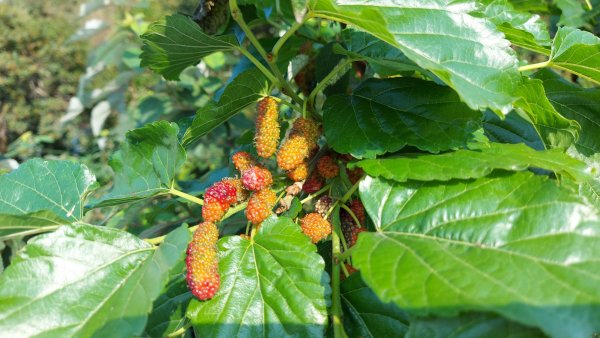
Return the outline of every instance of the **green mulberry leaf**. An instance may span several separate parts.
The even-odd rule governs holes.
[[[325,265],[322,258],[316,253],[316,248],[291,219],[283,217],[279,218],[271,217],[262,224],[253,240],[248,240],[238,236],[232,236],[220,239],[218,243],[221,284],[220,289],[213,299],[202,302],[194,300],[189,304],[188,312],[198,336],[223,337],[277,337],[290,336],[315,337],[323,335],[327,322],[327,307],[330,298],[329,277],[324,270]]]
[[[115,174],[114,184],[112,190],[98,200],[93,202],[95,207],[114,205],[131,202],[167,193],[173,184],[175,174],[185,161],[186,153],[179,141],[178,136],[179,129],[176,124],[163,121],[159,121],[146,125],[141,128],[130,131],[126,134],[126,142],[122,144],[120,150],[111,157],[110,164]]]
[[[32,239],[12,263],[0,276],[0,331],[4,336],[91,337],[129,337],[138,335],[143,330],[154,299],[158,296],[163,286],[167,282],[170,269],[183,259],[189,236],[187,229],[169,234],[162,246],[158,249],[126,232],[108,228],[82,224],[76,224],[62,227],[53,233],[41,235]]]
[[[505,174],[468,181],[398,183],[368,176],[360,185],[361,199],[378,232],[360,233],[352,258],[365,281],[383,301],[392,301],[406,311],[418,315],[454,315],[466,311],[484,311],[493,312],[523,324],[536,327],[553,337],[588,338],[600,329],[600,290],[597,286],[600,279],[600,224],[596,210],[574,192],[545,177],[526,172]]]
[[[59,226],[73,223],[83,218],[85,198],[95,186],[96,180],[94,176],[85,165],[75,163],[67,161],[32,159],[22,164],[13,172],[0,176],[0,239],[15,236],[20,236],[52,230]]]

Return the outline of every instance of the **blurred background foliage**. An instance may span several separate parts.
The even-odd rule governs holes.
[[[193,116],[197,109],[207,103],[229,78],[232,66],[238,63],[239,58],[219,53],[209,56],[199,65],[183,72],[180,82],[165,81],[161,76],[139,66],[140,36],[150,23],[169,13],[193,14],[198,2],[194,0],[56,0],[50,1],[28,0],[0,0],[0,110],[0,174],[12,170],[20,163],[34,157],[69,159],[83,162],[95,173],[100,184],[98,195],[110,189],[112,172],[108,164],[111,155],[124,138],[127,131],[160,119],[181,122],[183,131],[187,120]],[[188,190],[202,191],[205,185],[227,174],[227,170],[211,171],[228,166],[228,155],[238,146],[251,142],[252,135],[241,134],[253,126],[248,115],[241,114],[188,149],[188,160],[179,178]],[[172,201],[159,199],[135,204],[124,210],[105,208],[88,213],[88,221],[103,222],[108,226],[136,228],[141,232],[149,225],[155,225],[152,231],[162,231],[166,227],[180,225],[182,220],[197,220],[200,209],[193,210]]]
[[[100,184],[97,194],[101,194],[110,188],[112,172],[108,164],[110,156],[124,138],[126,131],[160,119],[179,122],[182,132],[197,109],[216,97],[230,78],[248,66],[248,61],[235,56],[216,53],[207,57],[197,66],[185,70],[179,82],[167,81],[139,65],[141,46],[140,36],[151,22],[171,13],[194,14],[199,0],[0,0],[0,120],[0,175],[32,157],[71,159],[85,163],[95,173]],[[178,179],[183,189],[191,193],[199,193],[209,184],[229,174],[229,155],[252,142],[252,111],[236,116],[187,149],[188,159]],[[96,209],[86,215],[89,221],[121,228],[150,237],[186,222],[198,221],[200,208],[159,198],[141,201],[121,210],[110,208]],[[313,85],[336,64],[336,56],[322,38],[338,34],[341,28],[324,24],[298,33],[313,41],[310,45],[299,45],[286,51],[286,60],[291,60],[292,71],[299,86]],[[536,11],[545,18],[553,35],[557,24],[567,24],[598,33],[600,25],[596,18],[600,11],[600,0],[592,0],[593,10],[586,10],[584,0],[509,0],[518,9]],[[207,31],[231,29],[221,15],[215,14],[200,25]],[[259,22],[281,14],[279,10],[243,13]],[[314,64],[314,56],[325,52],[332,64]],[[226,0],[211,0],[211,4],[218,10]],[[7,245],[16,250],[23,242],[16,239]],[[244,220],[233,217],[228,222],[245,225]],[[265,37],[277,32],[262,32]],[[264,1],[260,8],[272,2]]]

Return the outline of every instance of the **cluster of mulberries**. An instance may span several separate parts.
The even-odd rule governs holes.
[[[268,158],[275,154],[279,142],[280,130],[280,125],[278,119],[278,108],[277,103],[273,97],[266,97],[258,103],[257,110],[255,141],[255,145],[257,153],[260,157]]]
[[[310,238],[313,243],[316,243],[323,239],[327,238],[331,234],[332,228],[331,224],[318,213],[310,213],[305,215],[300,221],[301,228],[304,234]]]
[[[220,283],[220,277],[218,271],[218,260],[216,244],[218,239],[218,231],[216,225],[211,222],[202,222],[198,227],[194,233],[192,240],[189,244],[187,250],[186,262],[187,272],[186,278],[188,286],[194,296],[201,300],[211,299],[219,289]]]
[[[332,155],[327,154],[323,156],[317,161],[316,170],[307,178],[302,187],[303,191],[310,194],[316,192],[322,188],[324,183],[324,179],[331,179],[337,177],[339,174],[339,167]]]

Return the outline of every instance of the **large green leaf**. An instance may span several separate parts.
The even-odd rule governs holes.
[[[413,318],[406,338],[446,338],[450,337],[455,338],[543,338],[547,336],[537,329],[524,326],[501,317],[490,314],[478,314],[474,313],[459,316],[446,318],[440,317],[423,317]]]
[[[126,134],[126,142],[122,144],[120,150],[111,157],[110,164],[115,173],[114,185],[111,191],[93,203],[95,207],[120,204],[134,201],[162,194],[167,193],[173,184],[174,177],[177,171],[184,163],[186,156],[185,151],[179,142],[178,137],[179,128],[176,124],[163,121],[159,121],[146,125],[141,128],[130,131]]]
[[[189,290],[184,274],[180,274],[169,283],[163,293],[154,302],[152,311],[148,317],[148,322],[144,331],[146,336],[153,337],[164,337],[180,328],[185,324],[186,318],[186,310],[189,303],[193,296]]]
[[[559,7],[562,12],[558,24],[563,25],[577,27],[583,26],[586,22],[584,18],[585,9],[583,7],[583,1],[577,0],[553,0],[557,7]]]
[[[199,63],[202,58],[217,51],[229,51],[234,49],[238,46],[237,41],[233,35],[217,36],[211,36],[204,33],[197,23],[187,16],[178,14],[168,16],[150,25],[147,32],[142,37],[144,44],[142,48],[141,61],[140,66],[145,66],[162,75],[168,80],[177,80],[184,69]]]
[[[0,237],[33,234],[46,229],[50,230],[60,225],[69,224],[82,219],[84,208],[84,201],[97,180],[85,165],[66,161],[33,159],[24,163],[13,172],[0,176]]]
[[[352,256],[365,281],[383,301],[393,301],[405,310],[420,315],[453,315],[461,311],[493,311],[512,320],[539,328],[553,337],[589,337],[600,329],[600,260],[600,225],[596,211],[574,192],[543,176],[536,176],[528,171],[514,174],[505,174],[468,181],[452,181],[444,183],[420,182],[400,183],[367,177],[360,185],[361,198],[378,231],[360,234]]]
[[[365,285],[360,276],[360,273],[354,273],[340,284],[342,306],[344,311],[344,328],[350,337],[401,337],[407,332],[409,319],[407,315],[393,303],[383,303],[369,287]]]
[[[187,242],[182,237],[180,232],[169,235],[160,250],[128,233],[118,230],[81,224],[60,227],[56,232],[33,238],[14,261],[0,276],[0,332],[7,337],[39,336],[50,337],[131,337],[139,334],[143,329],[153,301],[159,294],[168,277],[169,270],[183,258]]]
[[[513,111],[508,114],[503,118],[498,117],[497,115],[490,111],[486,111],[484,114],[483,126],[486,135],[490,141],[501,143],[509,143],[513,144],[518,143],[523,143],[537,150],[541,150],[545,149],[544,144],[535,128],[531,123],[520,116],[517,112]]]
[[[508,42],[491,21],[468,14],[476,9],[475,2],[469,1],[435,0],[410,1],[392,0],[383,1],[355,0],[341,0],[336,6],[332,0],[313,0],[311,4],[313,12],[317,16],[340,21],[357,27],[398,48],[410,59],[421,67],[430,71],[458,92],[461,98],[473,109],[489,108],[506,113],[510,110],[515,99],[514,93],[520,81],[517,69],[517,59]]]
[[[581,131],[580,136],[575,145],[578,151],[587,156],[600,152],[600,89],[595,88],[585,89],[577,85],[567,81],[553,71],[547,70],[541,70],[534,74],[535,78],[542,80],[546,94],[550,102],[559,113],[567,118],[577,121],[581,127]]]
[[[400,50],[389,44],[367,33],[351,29],[345,29],[342,33],[342,37],[346,49],[336,46],[334,47],[334,51],[345,55],[349,57],[353,60],[363,60],[368,62],[375,72],[383,76],[389,76],[408,71],[425,71],[404,55]]]
[[[552,105],[546,96],[542,81],[523,78],[523,84],[519,88],[519,95],[522,97],[514,104],[521,116],[529,120],[536,129],[546,148],[567,148],[578,139],[580,128],[579,124],[560,115]]]
[[[485,145],[481,145],[472,150],[460,150],[438,155],[421,154],[385,159],[367,159],[356,164],[371,176],[379,176],[404,183],[409,180],[430,181],[447,181],[453,179],[462,179],[479,178],[487,175],[496,169],[515,171],[521,171],[533,167],[549,170],[566,175],[578,181],[588,181],[592,179],[592,169],[583,162],[566,155],[563,150],[556,149],[545,151],[537,151],[523,144],[508,144],[493,143]]]
[[[146,336],[153,337],[164,337],[178,328],[182,327],[185,321],[185,315],[187,306],[192,297],[191,293],[188,288],[184,273],[185,267],[184,250],[181,250],[181,257],[177,264],[172,267],[169,272],[171,278],[161,293],[152,305],[152,311],[148,316],[148,320],[144,332]],[[186,248],[191,239],[191,235],[186,223],[174,231],[170,233],[168,238],[177,238],[179,243],[174,246]],[[163,245],[173,245],[174,240],[164,241]]]
[[[232,236],[221,239],[218,243],[221,286],[215,297],[208,301],[202,302],[194,300],[189,304],[188,315],[192,321],[197,335],[209,337],[285,337],[289,336],[310,337],[322,336],[327,323],[327,307],[330,297],[329,278],[324,269],[323,259],[316,253],[316,248],[291,219],[283,217],[279,218],[271,217],[264,222],[252,241],[238,236]]]
[[[565,26],[560,28],[555,36],[548,65],[552,67],[563,69],[571,72],[596,83],[600,83],[600,39],[591,33],[579,30],[575,28]]]
[[[196,115],[191,125],[186,131],[183,140],[185,146],[195,141],[238,113],[244,108],[257,101],[262,97],[268,94],[268,82],[265,76],[256,68],[252,68],[243,72],[239,75],[230,83],[226,87],[218,102],[212,102],[197,111]]]
[[[546,46],[550,45],[551,41],[546,24],[539,16],[516,10],[508,0],[485,0],[483,7],[473,14],[477,15],[481,15],[494,23],[500,31],[504,33],[507,39],[517,46],[548,55],[550,54],[550,49]]]
[[[370,79],[365,81],[350,94],[335,95],[327,98],[323,108],[324,133],[330,145],[339,153],[349,153],[358,158],[366,157],[370,158],[388,152],[396,151],[407,145],[411,145],[423,150],[435,152],[463,146],[471,139],[472,133],[480,127],[482,113],[470,110],[450,88],[437,85],[435,83],[412,78],[393,78],[389,79]],[[435,92],[435,96],[430,95]]]

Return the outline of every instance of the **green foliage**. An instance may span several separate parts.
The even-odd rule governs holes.
[[[90,336],[97,334],[119,337],[127,337],[139,334],[143,328],[153,300],[158,296],[172,266],[182,259],[189,237],[187,229],[183,228],[168,235],[163,246],[157,250],[151,245],[123,231],[83,224],[63,226],[53,233],[39,236],[30,241],[14,262],[0,277],[0,311],[2,319],[0,326],[4,335]],[[19,281],[25,276],[36,282],[24,284]],[[49,307],[53,316],[47,316]],[[83,255],[86,251],[94,254]]]
[[[437,152],[465,145],[473,136],[473,132],[479,128],[480,114],[468,108],[450,88],[436,85],[432,82],[408,78],[379,80],[371,79],[364,82],[349,95],[344,94],[333,96],[327,100],[323,108],[324,122],[324,132],[332,147],[338,152],[351,154],[356,157],[370,157],[396,151],[409,144],[425,151]],[[435,99],[431,97],[430,92],[437,92]],[[348,133],[348,128],[361,133]]]
[[[193,300],[190,304],[188,312],[197,334],[204,336],[225,337],[240,334],[244,336],[294,336],[312,336],[321,334],[327,322],[327,304],[330,292],[328,275],[323,271],[324,263],[307,237],[301,233],[300,228],[289,219],[283,217],[278,219],[272,218],[264,222],[251,242],[236,235],[219,240],[219,250],[223,253],[219,265],[223,292],[207,302]],[[221,325],[223,315],[227,318],[226,325]]]
[[[76,9],[66,1],[43,2],[30,0],[16,1],[0,2],[0,29],[3,33],[0,37],[0,153],[12,152],[11,156],[24,158],[43,155],[44,143],[60,142],[64,146],[68,146],[68,140],[61,140],[64,131],[56,131],[56,123],[66,109],[70,95],[76,92],[78,78],[85,69],[85,59],[86,45],[82,43],[67,43],[68,38],[76,28],[77,23],[70,19]],[[7,147],[25,132],[34,133],[47,136],[44,140],[32,140],[35,144],[19,147]],[[76,134],[77,130],[69,130],[69,135]],[[2,128],[2,124],[7,124],[9,128]]]
[[[469,150],[464,149],[438,155],[419,154],[412,156],[394,158],[362,160],[356,164],[372,177],[379,176],[400,182],[405,182],[410,180],[425,181],[437,180],[444,181],[455,179],[467,179],[483,177],[498,169],[515,171],[522,170],[532,167],[554,171],[580,181],[588,181],[592,179],[591,169],[586,164],[567,155],[561,150],[557,149],[546,151],[537,151],[522,144],[508,144],[492,143],[488,145],[476,146],[480,148]]]
[[[77,131],[81,157],[74,162],[72,146],[56,150],[59,160],[47,153],[18,165],[33,149],[72,142],[35,130],[25,133],[19,124],[0,123],[0,151],[5,138],[12,142],[0,164],[0,332],[12,336],[68,336],[337,337],[590,337],[600,331],[600,265],[600,99],[598,89],[598,37],[580,28],[594,29],[598,1],[587,2],[511,0],[339,1],[201,1],[198,8],[125,0],[114,2],[117,15],[105,18],[103,3],[91,1],[80,8],[84,26],[71,36],[71,41],[88,41],[92,46],[76,92],[71,81],[80,62],[54,68],[65,75],[66,92],[50,94],[60,101],[63,127]],[[274,128],[285,151],[258,160],[252,141],[257,128]],[[26,92],[13,64],[2,80],[12,90],[2,92],[2,110],[20,105]],[[256,178],[240,162],[248,153],[261,168],[267,187],[258,193],[244,189]],[[256,114],[257,103],[268,95],[276,101],[278,126],[262,123],[263,114]],[[214,298],[201,301],[188,292],[203,271],[209,274]],[[34,13],[10,1],[0,25],[15,25]],[[31,41],[19,32],[0,39],[13,59]],[[202,243],[206,260],[186,261],[186,248],[193,237]],[[206,218],[216,223],[211,236],[191,235]],[[67,36],[69,24],[42,34]],[[281,161],[300,163],[296,168],[278,168]],[[41,53],[28,59],[29,63],[46,62]],[[102,22],[95,28],[87,24],[98,16]]]
[[[447,183],[431,183],[411,182],[403,184],[368,178],[360,184],[361,199],[379,232],[360,235],[356,249],[352,252],[353,258],[364,279],[384,301],[392,301],[406,310],[421,315],[452,315],[465,310],[481,310],[492,311],[527,325],[533,325],[553,336],[585,337],[599,326],[600,305],[595,281],[598,266],[595,260],[597,236],[592,234],[598,226],[596,210],[586,204],[585,199],[547,179],[528,173],[495,175],[471,181],[451,181]],[[538,284],[532,281],[545,281]]]

